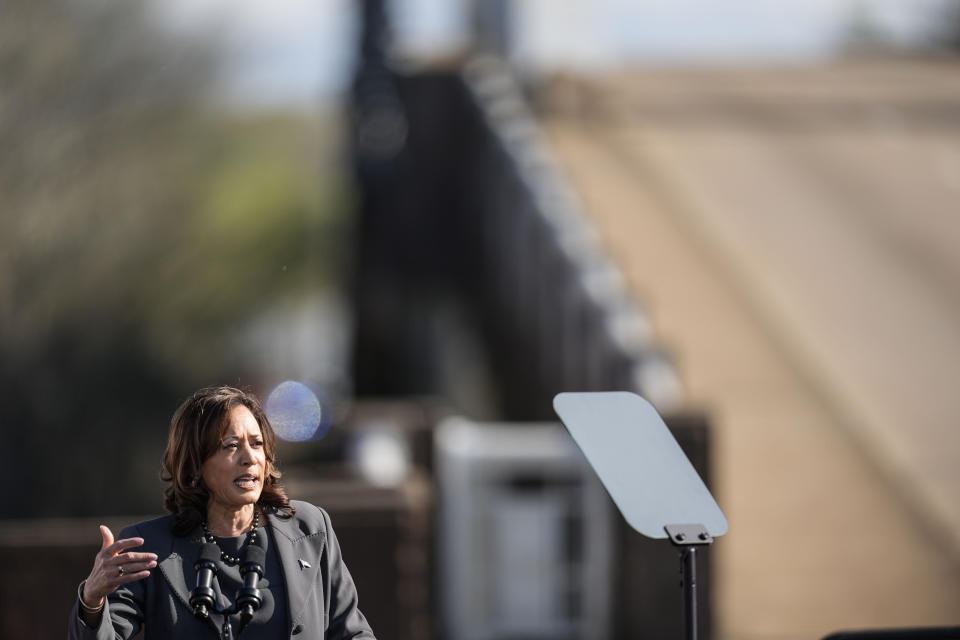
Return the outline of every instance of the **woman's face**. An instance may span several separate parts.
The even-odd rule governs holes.
[[[245,406],[239,405],[231,409],[227,416],[227,426],[218,449],[202,464],[201,473],[204,482],[210,494],[210,504],[226,508],[237,508],[254,503],[259,499],[262,489],[266,464],[264,442],[260,427],[252,413]]]

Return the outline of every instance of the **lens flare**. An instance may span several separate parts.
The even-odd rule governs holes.
[[[297,442],[320,439],[325,435],[329,425],[323,425],[321,404],[312,390],[302,383],[294,381],[284,381],[272,390],[264,404],[264,409],[271,424],[278,437],[286,441]]]

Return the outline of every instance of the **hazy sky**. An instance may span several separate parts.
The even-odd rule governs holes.
[[[931,30],[934,10],[950,0],[514,0],[511,5],[515,61],[527,68],[544,69],[563,67],[595,68],[627,63],[671,63],[717,61],[811,60],[831,53],[858,9],[896,40],[910,41]],[[295,102],[308,103],[337,93],[345,87],[352,71],[359,0],[159,0],[158,11],[176,26],[224,33],[230,51],[229,92],[235,99],[256,104]],[[397,42],[403,50],[420,54],[448,51],[459,47],[465,40],[468,0],[389,0]]]

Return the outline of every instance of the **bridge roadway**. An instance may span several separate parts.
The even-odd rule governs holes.
[[[648,304],[659,336],[674,353],[691,404],[710,410],[715,422],[717,496],[730,521],[730,532],[714,546],[719,571],[714,590],[722,639],[815,639],[837,629],[960,623],[960,286],[960,62],[843,63],[818,68],[642,71],[552,83],[540,97],[542,123],[564,169],[632,286]]]

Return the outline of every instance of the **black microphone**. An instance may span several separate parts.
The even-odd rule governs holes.
[[[197,576],[197,586],[191,593],[189,602],[194,614],[201,618],[208,618],[210,608],[214,608],[215,598],[215,593],[211,587],[213,578],[217,571],[216,562],[220,560],[221,554],[218,546],[211,542],[207,542],[202,545],[197,561],[194,566]]]
[[[236,608],[240,613],[242,626],[246,625],[252,618],[254,613],[262,605],[262,596],[260,591],[257,587],[259,580],[263,577],[266,554],[264,547],[254,544],[247,544],[242,551],[240,572],[245,584],[236,594]]]

